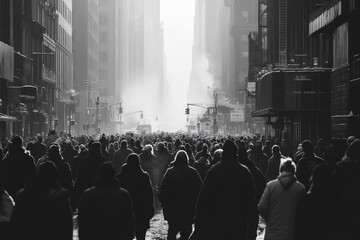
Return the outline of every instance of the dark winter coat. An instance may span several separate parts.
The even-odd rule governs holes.
[[[116,240],[121,239],[126,240],[130,240],[134,238],[134,215],[130,197],[127,191],[119,187],[119,182],[115,179],[106,180],[100,179],[96,181],[95,186],[85,191],[80,201],[78,222],[79,226],[79,240],[97,240],[101,239],[112,240]]]
[[[247,228],[250,222],[255,203],[255,187],[252,175],[247,168],[236,161],[221,161],[210,168],[201,189],[198,200],[196,209],[195,228],[201,239],[212,239],[216,240],[229,239],[246,239],[247,235]]]
[[[160,177],[160,170],[159,163],[157,157],[150,152],[146,151],[145,151],[139,155],[140,159],[140,164],[143,170],[149,174],[151,182],[153,186],[157,186],[159,185],[161,180]]]
[[[154,201],[152,187],[150,180],[149,175],[140,168],[140,166],[136,167],[137,168],[125,164],[122,169],[122,172],[116,177],[119,179],[121,187],[122,187],[129,192],[133,205],[135,214],[136,222],[141,224],[143,227],[145,222],[148,229],[150,227],[149,222],[154,214]]]
[[[73,234],[72,212],[71,212],[69,195],[67,190],[61,188],[59,184],[55,182],[51,182],[41,183],[37,180],[33,181],[23,190],[21,190],[16,198],[16,203],[11,222],[14,232],[13,231],[14,240],[25,240],[29,239],[48,240],[72,240]]]
[[[84,191],[88,188],[92,187],[95,183],[95,179],[97,178],[98,170],[102,163],[109,161],[110,160],[102,156],[100,152],[95,152],[90,151],[88,156],[85,158],[80,159],[78,175],[74,184],[72,196],[73,200],[73,208],[75,209],[77,206],[80,198],[83,192]]]
[[[174,159],[174,157],[173,155],[169,153],[167,149],[162,150],[164,151],[158,151],[156,157],[157,155],[157,159],[159,170],[159,179],[157,188],[158,186],[159,188],[164,175],[170,164]],[[152,185],[155,187],[157,186]]]
[[[299,201],[305,194],[305,187],[297,181],[296,177],[292,174],[287,172],[282,172],[276,180],[270,181],[267,185],[265,190],[258,205],[259,214],[265,219],[267,225],[266,226],[265,240],[291,240],[294,238],[295,218],[297,205]]]
[[[304,154],[302,158],[300,160],[297,166],[296,172],[296,176],[299,182],[303,184],[307,190],[310,188],[310,178],[312,174],[313,169],[317,166],[321,164],[325,164],[326,163],[323,159],[318,157],[313,154]]]
[[[74,164],[74,159],[78,154],[78,152],[72,147],[67,147],[62,153],[63,158],[65,162],[66,162],[70,165],[71,173],[72,171],[72,176],[76,177],[77,172],[76,172]]]
[[[42,156],[46,155],[47,151],[46,145],[42,142],[37,141],[37,142],[34,143],[30,151],[35,161],[36,162],[37,162],[39,158],[44,157]]]
[[[73,187],[72,176],[71,172],[70,165],[62,159],[55,159],[51,161],[53,161],[57,169],[58,174],[57,178],[61,186],[71,192]]]
[[[260,152],[251,152],[253,153],[249,154],[249,158],[263,174],[265,177],[266,171],[267,173],[268,163],[268,158],[264,153]]]
[[[265,178],[267,182],[271,181],[277,178],[279,174],[279,170],[281,162],[282,156],[279,154],[275,155],[273,155],[269,160],[267,171],[265,175]]]
[[[117,174],[121,172],[121,169],[124,163],[125,165],[126,161],[126,160],[129,154],[133,153],[133,151],[131,149],[127,148],[120,148],[119,150],[115,151],[113,159],[112,158],[113,165],[115,169],[115,173]]]
[[[30,179],[36,176],[36,170],[34,161],[33,157],[27,155],[22,147],[18,149],[12,149],[8,155],[0,162],[0,181],[3,185],[3,189],[7,191],[9,195],[14,197],[20,189],[24,188],[26,184],[30,181]]]
[[[159,195],[159,199],[162,204],[164,217],[168,222],[175,221],[181,223],[193,223],[195,214],[195,207],[199,191],[202,183],[201,179],[199,175],[195,169],[187,165],[183,166],[179,166],[175,165],[167,170],[163,179],[161,190]]]
[[[354,160],[345,159],[337,164],[336,169],[334,174],[335,192],[335,196],[336,204],[334,208],[335,212],[335,219],[338,231],[338,236],[343,237],[339,239],[360,239],[360,234],[359,230],[360,222],[360,167],[359,160],[356,159]]]
[[[210,168],[210,164],[209,160],[203,157],[202,156],[199,160],[195,161],[194,165],[192,166],[196,169],[200,176],[202,180],[204,180],[208,170]]]

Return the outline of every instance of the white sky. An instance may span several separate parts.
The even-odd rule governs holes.
[[[195,0],[160,0],[161,4],[161,21],[163,22],[164,30],[164,37],[165,51],[167,62],[167,80],[170,86],[170,92],[173,98],[171,102],[172,116],[176,116],[183,120],[185,117],[184,110],[186,106],[186,94],[190,75],[192,55],[193,37],[193,30],[195,6]]]

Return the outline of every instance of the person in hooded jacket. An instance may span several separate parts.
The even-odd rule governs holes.
[[[14,240],[40,239],[43,240],[73,240],[73,229],[72,214],[69,195],[67,190],[61,187],[56,178],[57,174],[57,170],[55,164],[49,160],[40,165],[38,176],[31,181],[25,188],[20,191],[16,197],[16,202],[11,219],[12,235]]]
[[[202,180],[204,180],[208,170],[210,167],[210,163],[208,159],[204,157],[200,157],[200,159],[196,160],[193,166],[196,169],[200,176]]]
[[[268,182],[258,205],[258,209],[261,216],[265,219],[266,223],[265,240],[290,240],[294,239],[295,218],[297,205],[299,201],[305,194],[305,186],[296,180],[295,173],[296,166],[291,160],[287,160],[280,165],[280,174],[276,180]]]
[[[238,149],[233,141],[227,140],[223,147],[222,160],[210,168],[205,179],[200,191],[196,207],[195,224],[195,230],[191,237],[202,240],[247,239],[248,235],[248,227],[252,220],[253,209],[256,207],[255,198],[255,186],[253,178],[249,170],[238,162],[237,153]]]
[[[164,217],[168,222],[169,226],[167,240],[176,240],[176,236],[180,231],[181,240],[187,240],[192,232],[192,225],[194,221],[196,203],[202,182],[200,177],[196,170],[189,166],[188,157],[186,152],[180,149],[176,154],[173,166],[167,170],[163,179],[159,198],[162,204]]]
[[[123,165],[121,173],[117,175],[121,186],[129,192],[133,204],[135,216],[135,234],[137,240],[145,240],[146,232],[150,227],[150,220],[154,214],[154,199],[152,189],[152,187],[148,173],[143,171],[140,165],[140,160],[138,155],[132,152],[127,158],[127,162]]]
[[[80,201],[79,208],[78,222],[79,226],[79,240],[97,240],[101,239],[112,240],[132,240],[134,237],[134,214],[131,199],[129,194],[125,189],[121,188],[118,181],[115,177],[115,172],[114,168],[110,162],[105,162],[100,166],[94,186],[88,189],[84,192]]]
[[[281,163],[281,159],[286,158],[281,154],[280,149],[281,148],[277,145],[274,145],[271,149],[272,151],[272,155],[270,159],[269,158],[269,162],[266,174],[265,173],[265,178],[267,182],[271,181],[277,178],[279,174],[279,168]]]

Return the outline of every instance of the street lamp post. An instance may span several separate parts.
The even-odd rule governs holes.
[[[96,124],[95,122],[96,129],[96,133],[99,134],[100,134],[99,121],[99,102],[100,104],[99,95],[96,99]]]

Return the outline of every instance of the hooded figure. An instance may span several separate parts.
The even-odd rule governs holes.
[[[103,163],[98,172],[98,177],[95,182],[95,186],[86,190],[82,196],[79,207],[79,240],[96,240],[100,239],[115,240],[119,239],[128,240],[132,240],[134,237],[134,215],[130,197],[127,191],[121,188],[118,181],[115,177],[115,170],[110,162]]]
[[[237,155],[238,148],[233,141],[227,140],[223,147],[222,160],[210,168],[205,179],[200,192],[197,204],[195,220],[195,231],[193,235],[199,239],[210,239],[214,240],[233,239],[247,239],[248,233],[248,227],[252,220],[253,209],[255,208],[255,187],[253,178],[249,170],[238,162]]]
[[[146,231],[150,226],[150,220],[154,214],[154,200],[153,196],[152,187],[148,173],[144,172],[141,167],[139,157],[137,154],[133,153],[127,157],[127,162],[123,165],[121,173],[117,177],[120,181],[121,186],[129,192],[133,205],[136,219],[135,226],[135,234],[137,240],[145,240]]]
[[[164,176],[159,197],[162,204],[164,217],[168,222],[169,226],[168,233],[168,240],[175,240],[178,232],[181,234],[181,239],[188,239],[188,238],[192,231],[192,225],[194,221],[195,207],[198,195],[202,182],[200,177],[196,170],[189,166],[187,153],[183,150],[179,150],[176,155],[173,167],[168,169]]]
[[[304,185],[297,181],[296,177],[294,176],[295,172],[295,165],[290,159],[281,164],[280,169],[280,174],[276,180],[270,181],[267,185],[258,205],[259,214],[266,220],[266,225],[265,240],[290,240],[294,239],[295,217],[297,205],[299,201],[305,194],[305,189]]]

